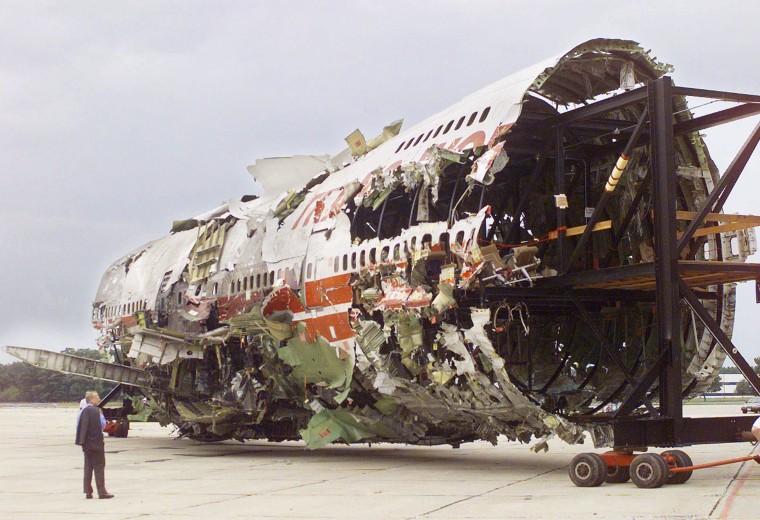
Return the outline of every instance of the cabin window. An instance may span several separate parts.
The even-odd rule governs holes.
[[[438,136],[441,131],[443,127],[443,125],[440,125],[435,131],[435,132],[432,137],[435,138]]]
[[[363,267],[365,266],[366,262],[366,256],[365,250],[362,250],[360,253],[360,266]]]
[[[356,252],[353,252],[351,256],[351,265],[352,269],[356,269],[357,267],[357,256]]]
[[[465,119],[465,116],[462,116],[458,121],[456,125],[455,130],[458,130],[462,125]]]
[[[307,279],[311,279],[312,277],[313,265],[312,263],[308,263],[307,266]]]
[[[348,269],[348,255],[344,253],[342,261],[342,265],[343,271],[347,271]]]
[[[340,257],[336,256],[333,261],[333,269],[334,273],[338,273],[339,271],[339,258]]]
[[[479,120],[480,123],[484,122],[488,116],[491,109],[491,107],[489,106],[484,109]]]
[[[243,280],[243,291],[247,291],[248,289],[248,279],[246,276]]]
[[[212,287],[212,295],[215,296],[218,294],[218,283],[214,283]]]
[[[381,251],[380,260],[381,263],[386,262],[389,260],[390,247],[388,246],[384,246]]]
[[[241,281],[239,278],[237,281],[237,292],[241,292]]]
[[[395,153],[397,153],[401,150],[405,143],[405,142],[402,141],[401,143],[396,150]]]
[[[399,261],[400,259],[400,244],[395,244],[393,251],[393,258],[395,261]]]
[[[477,111],[475,112],[473,112],[468,120],[467,125],[467,126],[471,126],[475,120],[477,116]]]
[[[458,246],[462,246],[464,242],[464,231],[459,231],[456,236],[456,243]]]
[[[375,248],[371,248],[369,254],[369,261],[370,265],[373,265],[377,263],[376,258],[376,250]]]
[[[422,138],[423,138],[424,134],[420,134],[416,140],[415,139],[414,146],[415,146],[419,143]]]
[[[412,237],[410,244],[410,247],[411,251],[415,251],[416,249],[417,239],[416,237]]]
[[[231,282],[230,287],[230,294],[234,293],[235,292],[234,289],[234,282],[235,281]]]
[[[269,279],[270,277],[269,284],[270,286],[274,285],[275,276],[275,272],[271,270],[270,274]]]
[[[430,137],[433,131],[433,129],[431,129],[425,137],[423,142],[426,142]]]
[[[182,296],[181,292],[178,292],[177,297],[177,304],[180,305],[182,304]]]
[[[414,140],[413,138],[409,140],[404,148],[404,150],[408,149],[413,144]]]
[[[446,126],[443,132],[443,134],[444,134],[448,133],[452,126],[454,122],[454,120],[451,120]]]

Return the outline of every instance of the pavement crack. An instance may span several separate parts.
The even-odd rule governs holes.
[[[452,502],[437,508],[409,518],[421,518],[460,503],[468,501],[475,498],[479,498],[495,491],[507,488],[511,486],[532,480],[541,477],[545,475],[568,467],[567,465],[561,467],[550,469],[527,478],[511,482],[483,492],[479,494],[466,497]]]

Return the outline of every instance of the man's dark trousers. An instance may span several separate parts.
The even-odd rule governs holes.
[[[84,493],[93,494],[92,481],[92,477],[94,472],[97,490],[99,495],[103,495],[107,493],[105,486],[105,479],[104,475],[105,465],[105,454],[103,449],[84,449]]]
[[[101,422],[101,410],[94,406],[87,406],[82,410],[77,427],[76,444],[82,446],[84,454],[84,492],[89,494],[93,492],[91,480],[94,472],[96,485],[99,496],[107,494],[104,479],[105,460],[104,443]]]

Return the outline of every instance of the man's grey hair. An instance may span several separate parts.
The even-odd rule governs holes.
[[[98,396],[98,392],[93,390],[92,390],[85,392],[85,398],[88,403],[91,403],[96,396]]]

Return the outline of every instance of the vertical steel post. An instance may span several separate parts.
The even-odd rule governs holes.
[[[568,267],[567,262],[568,253],[566,231],[566,208],[556,207],[556,228],[558,233],[557,240],[557,255],[558,269],[560,273],[565,273]],[[557,195],[563,194],[565,189],[565,160],[564,137],[564,126],[557,126],[556,146],[555,191]]]
[[[683,416],[681,378],[681,347],[678,258],[676,244],[676,186],[675,159],[673,143],[673,121],[672,80],[665,76],[648,84],[648,99],[652,131],[651,150],[653,182],[654,227],[657,335],[658,346],[664,362],[660,377],[659,393],[661,414],[672,419],[673,430],[669,432],[669,442],[673,445],[681,445]]]

